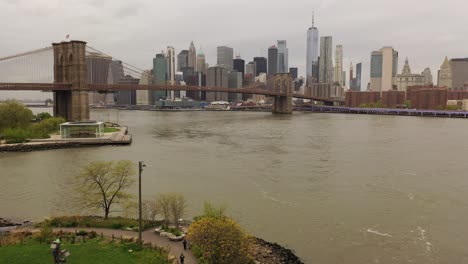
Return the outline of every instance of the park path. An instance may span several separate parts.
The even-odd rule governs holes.
[[[149,229],[142,233],[142,240],[146,243],[150,242],[160,247],[169,248],[170,254],[176,256],[176,263],[180,263],[179,260],[179,256],[183,253],[185,257],[184,264],[198,264],[198,262],[190,250],[188,249],[184,251],[182,242],[178,242],[170,241],[167,237],[163,237],[155,233],[153,229]],[[120,236],[127,236],[138,237],[138,232],[121,230],[100,228],[54,228],[54,231],[60,231],[75,232],[75,230],[84,230],[88,232],[93,231],[100,235],[101,233],[107,237],[112,237],[113,234],[115,238],[120,238]]]

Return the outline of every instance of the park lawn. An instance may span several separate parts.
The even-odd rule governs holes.
[[[66,243],[62,244],[62,249],[67,249],[71,254],[67,259],[67,263],[72,264],[134,264],[144,263],[140,260],[147,254],[152,254],[147,250],[129,253],[126,247],[116,244],[104,242],[99,242],[99,239],[93,239],[83,243],[72,244]],[[0,247],[0,263],[11,264],[36,264],[53,263],[50,245],[42,244],[42,245],[32,241],[24,242],[24,245],[17,245],[2,247]],[[154,263],[167,263],[162,260],[158,262],[157,260],[153,259]]]
[[[119,128],[109,127],[104,127],[104,133],[108,133],[117,132],[121,130]]]

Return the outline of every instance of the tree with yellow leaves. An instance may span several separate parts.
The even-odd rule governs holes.
[[[253,263],[248,253],[250,242],[249,236],[246,233],[235,220],[221,214],[207,214],[207,208],[214,209],[209,203],[205,203],[205,214],[196,221],[190,225],[187,238],[192,245],[192,250],[197,257],[199,257],[202,263],[213,264],[217,263],[230,264],[244,264]],[[224,210],[217,210],[220,212]]]

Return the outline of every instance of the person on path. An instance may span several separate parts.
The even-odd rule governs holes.
[[[54,241],[53,240],[53,245],[55,245],[55,248],[53,248],[52,253],[54,261],[54,264],[60,264],[60,252],[61,254],[60,247],[60,240],[58,239]]]
[[[182,244],[183,242],[183,246],[185,252],[187,247],[187,242],[185,238],[184,237]]]
[[[185,257],[183,253],[181,253],[180,258],[180,264],[184,264],[184,261]]]

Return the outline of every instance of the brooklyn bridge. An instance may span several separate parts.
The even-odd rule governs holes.
[[[294,91],[291,75],[287,73],[276,74],[270,77],[264,82],[257,82],[241,88],[231,88],[204,86],[161,84],[156,85],[132,84],[97,84],[87,83],[87,70],[86,55],[98,51],[83,41],[72,40],[67,42],[53,43],[52,46],[6,57],[0,59],[0,90],[48,91],[54,93],[54,115],[62,117],[70,121],[80,121],[89,120],[90,116],[89,98],[88,93],[95,91],[106,93],[124,90],[188,91],[211,92],[221,92],[263,95],[272,98],[272,114],[290,114],[292,110],[292,98],[299,98],[322,102],[326,105],[334,105],[335,99],[308,96]],[[123,62],[125,70],[134,74],[140,74],[144,71]],[[44,67],[51,67],[45,71]]]

